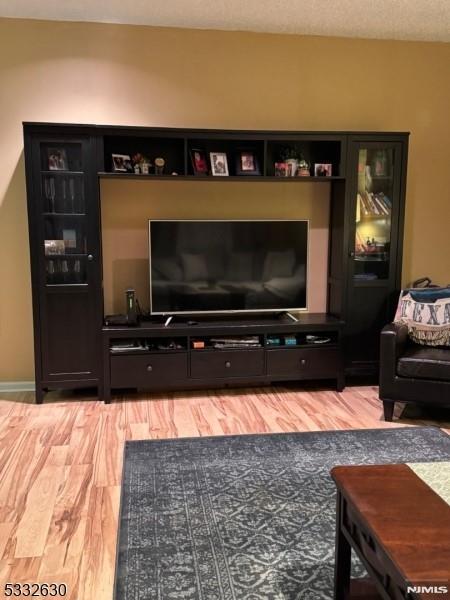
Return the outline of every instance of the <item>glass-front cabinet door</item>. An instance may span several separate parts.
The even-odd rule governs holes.
[[[377,369],[380,331],[393,317],[400,284],[401,262],[400,215],[403,211],[402,186],[404,182],[404,157],[405,145],[401,141],[353,139],[350,144],[349,154],[348,207],[350,218],[348,258],[349,262],[346,312],[347,348],[346,353],[350,363],[364,369],[364,364],[370,369]]]
[[[45,267],[46,285],[78,285],[87,284],[87,252],[85,183],[83,142],[66,143],[44,142],[40,144],[41,170],[41,202],[43,223]]]
[[[93,140],[88,136],[63,136],[57,137],[36,135],[33,139],[32,153],[33,159],[33,181],[29,195],[30,235],[32,252],[31,259],[34,281],[39,283],[33,288],[38,294],[37,304],[39,326],[35,332],[40,348],[40,362],[36,364],[37,382],[37,395],[40,380],[41,390],[56,382],[77,387],[97,384],[99,369],[97,362],[98,348],[98,334],[101,324],[101,318],[97,300],[100,277],[98,234],[98,205],[93,189],[96,170],[93,158]]]
[[[392,230],[396,196],[396,180],[394,166],[395,148],[376,144],[368,146],[363,145],[358,148],[357,179],[355,222],[355,238],[353,255],[354,261],[353,275],[355,282],[363,282],[389,279],[391,264]]]

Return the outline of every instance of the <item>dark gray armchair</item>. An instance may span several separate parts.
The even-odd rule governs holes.
[[[392,421],[395,402],[411,402],[432,405],[450,406],[450,349],[417,345],[409,340],[407,325],[394,323],[385,326],[381,333],[379,398],[383,401],[385,421]]]

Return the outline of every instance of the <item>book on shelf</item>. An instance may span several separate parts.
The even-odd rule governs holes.
[[[258,336],[242,336],[244,337],[228,338],[224,338],[214,337],[209,340],[213,343],[233,344],[236,345],[242,344],[243,345],[260,345],[260,340]]]
[[[389,212],[392,208],[392,203],[390,199],[382,192],[381,191],[378,195],[379,199],[382,200],[382,201],[388,210]]]
[[[373,204],[370,199],[370,194],[367,192],[363,192],[358,194],[358,197],[361,208],[361,211],[364,216],[370,216],[374,214],[375,212],[375,208]]]
[[[376,193],[378,194],[373,194],[373,197],[374,201],[377,205],[381,211],[381,213],[387,216],[389,216],[391,211],[391,205],[389,199],[382,193]],[[389,204],[387,204],[387,201],[389,201]]]
[[[365,196],[367,203],[370,208],[370,212],[373,214],[378,215],[380,214],[379,210],[373,198],[373,194],[369,192],[365,191]]]
[[[366,191],[357,194],[359,215],[357,215],[357,220],[360,215],[367,216],[376,216],[385,217],[390,215],[391,213],[392,204],[389,198],[383,193],[374,193]]]
[[[148,348],[147,344],[143,343],[139,341],[116,341],[110,345],[110,351],[115,353],[124,352],[137,352],[147,350]]]
[[[214,343],[212,348],[219,349],[234,349],[253,348],[257,348],[261,347],[261,343],[255,344],[244,344],[240,343],[236,344],[228,343]]]
[[[368,249],[368,248],[365,241],[358,230],[356,230],[355,248],[355,252],[358,253],[366,253]]]
[[[225,338],[216,337],[209,339],[214,348],[219,349],[228,349],[251,348],[256,348],[261,347],[261,344],[259,336],[241,336],[243,337],[229,338],[225,337]]]

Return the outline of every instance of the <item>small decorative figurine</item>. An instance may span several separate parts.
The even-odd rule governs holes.
[[[163,174],[164,171],[165,161],[162,157],[157,157],[154,162],[155,166],[155,173],[156,175],[160,175]]]
[[[297,175],[300,176],[310,176],[310,166],[308,162],[300,155],[301,157],[299,161]]]
[[[140,153],[136,153],[132,158],[134,172],[138,174],[140,173],[148,175],[151,165],[150,161],[147,157]]]

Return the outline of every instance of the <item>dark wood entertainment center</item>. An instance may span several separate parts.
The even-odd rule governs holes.
[[[41,403],[46,390],[96,387],[104,400],[109,402],[113,388],[177,389],[313,379],[335,379],[338,390],[344,387],[344,374],[373,374],[377,372],[379,333],[383,325],[391,320],[400,288],[408,140],[408,133],[251,131],[205,130],[40,123],[24,123],[24,138],[33,300],[36,400]],[[170,181],[175,187],[180,180],[213,181],[225,185],[230,181],[261,181],[275,186],[281,181],[300,185],[305,182],[330,186],[330,209],[327,314],[300,314],[297,322],[282,317],[210,318],[190,326],[181,316],[167,327],[155,320],[141,322],[137,327],[104,326],[100,201],[100,180],[106,178]],[[206,152],[219,151],[233,157],[239,149],[250,147],[259,164],[259,175],[238,175],[231,160],[229,177],[195,176],[190,158],[191,150],[199,148]],[[131,155],[138,153],[165,159],[165,171],[156,175],[113,171],[112,154]],[[295,148],[310,165],[311,176],[277,177],[274,166],[285,147]],[[249,336],[258,336],[259,346],[239,349],[216,349],[209,342],[210,336]],[[114,340],[145,340],[146,350],[114,351]],[[269,346],[269,336],[296,336],[294,345]],[[314,176],[313,164],[331,164],[332,176]],[[306,340],[307,335],[325,336],[329,342],[315,345]],[[192,348],[194,338],[206,341],[203,349]]]

